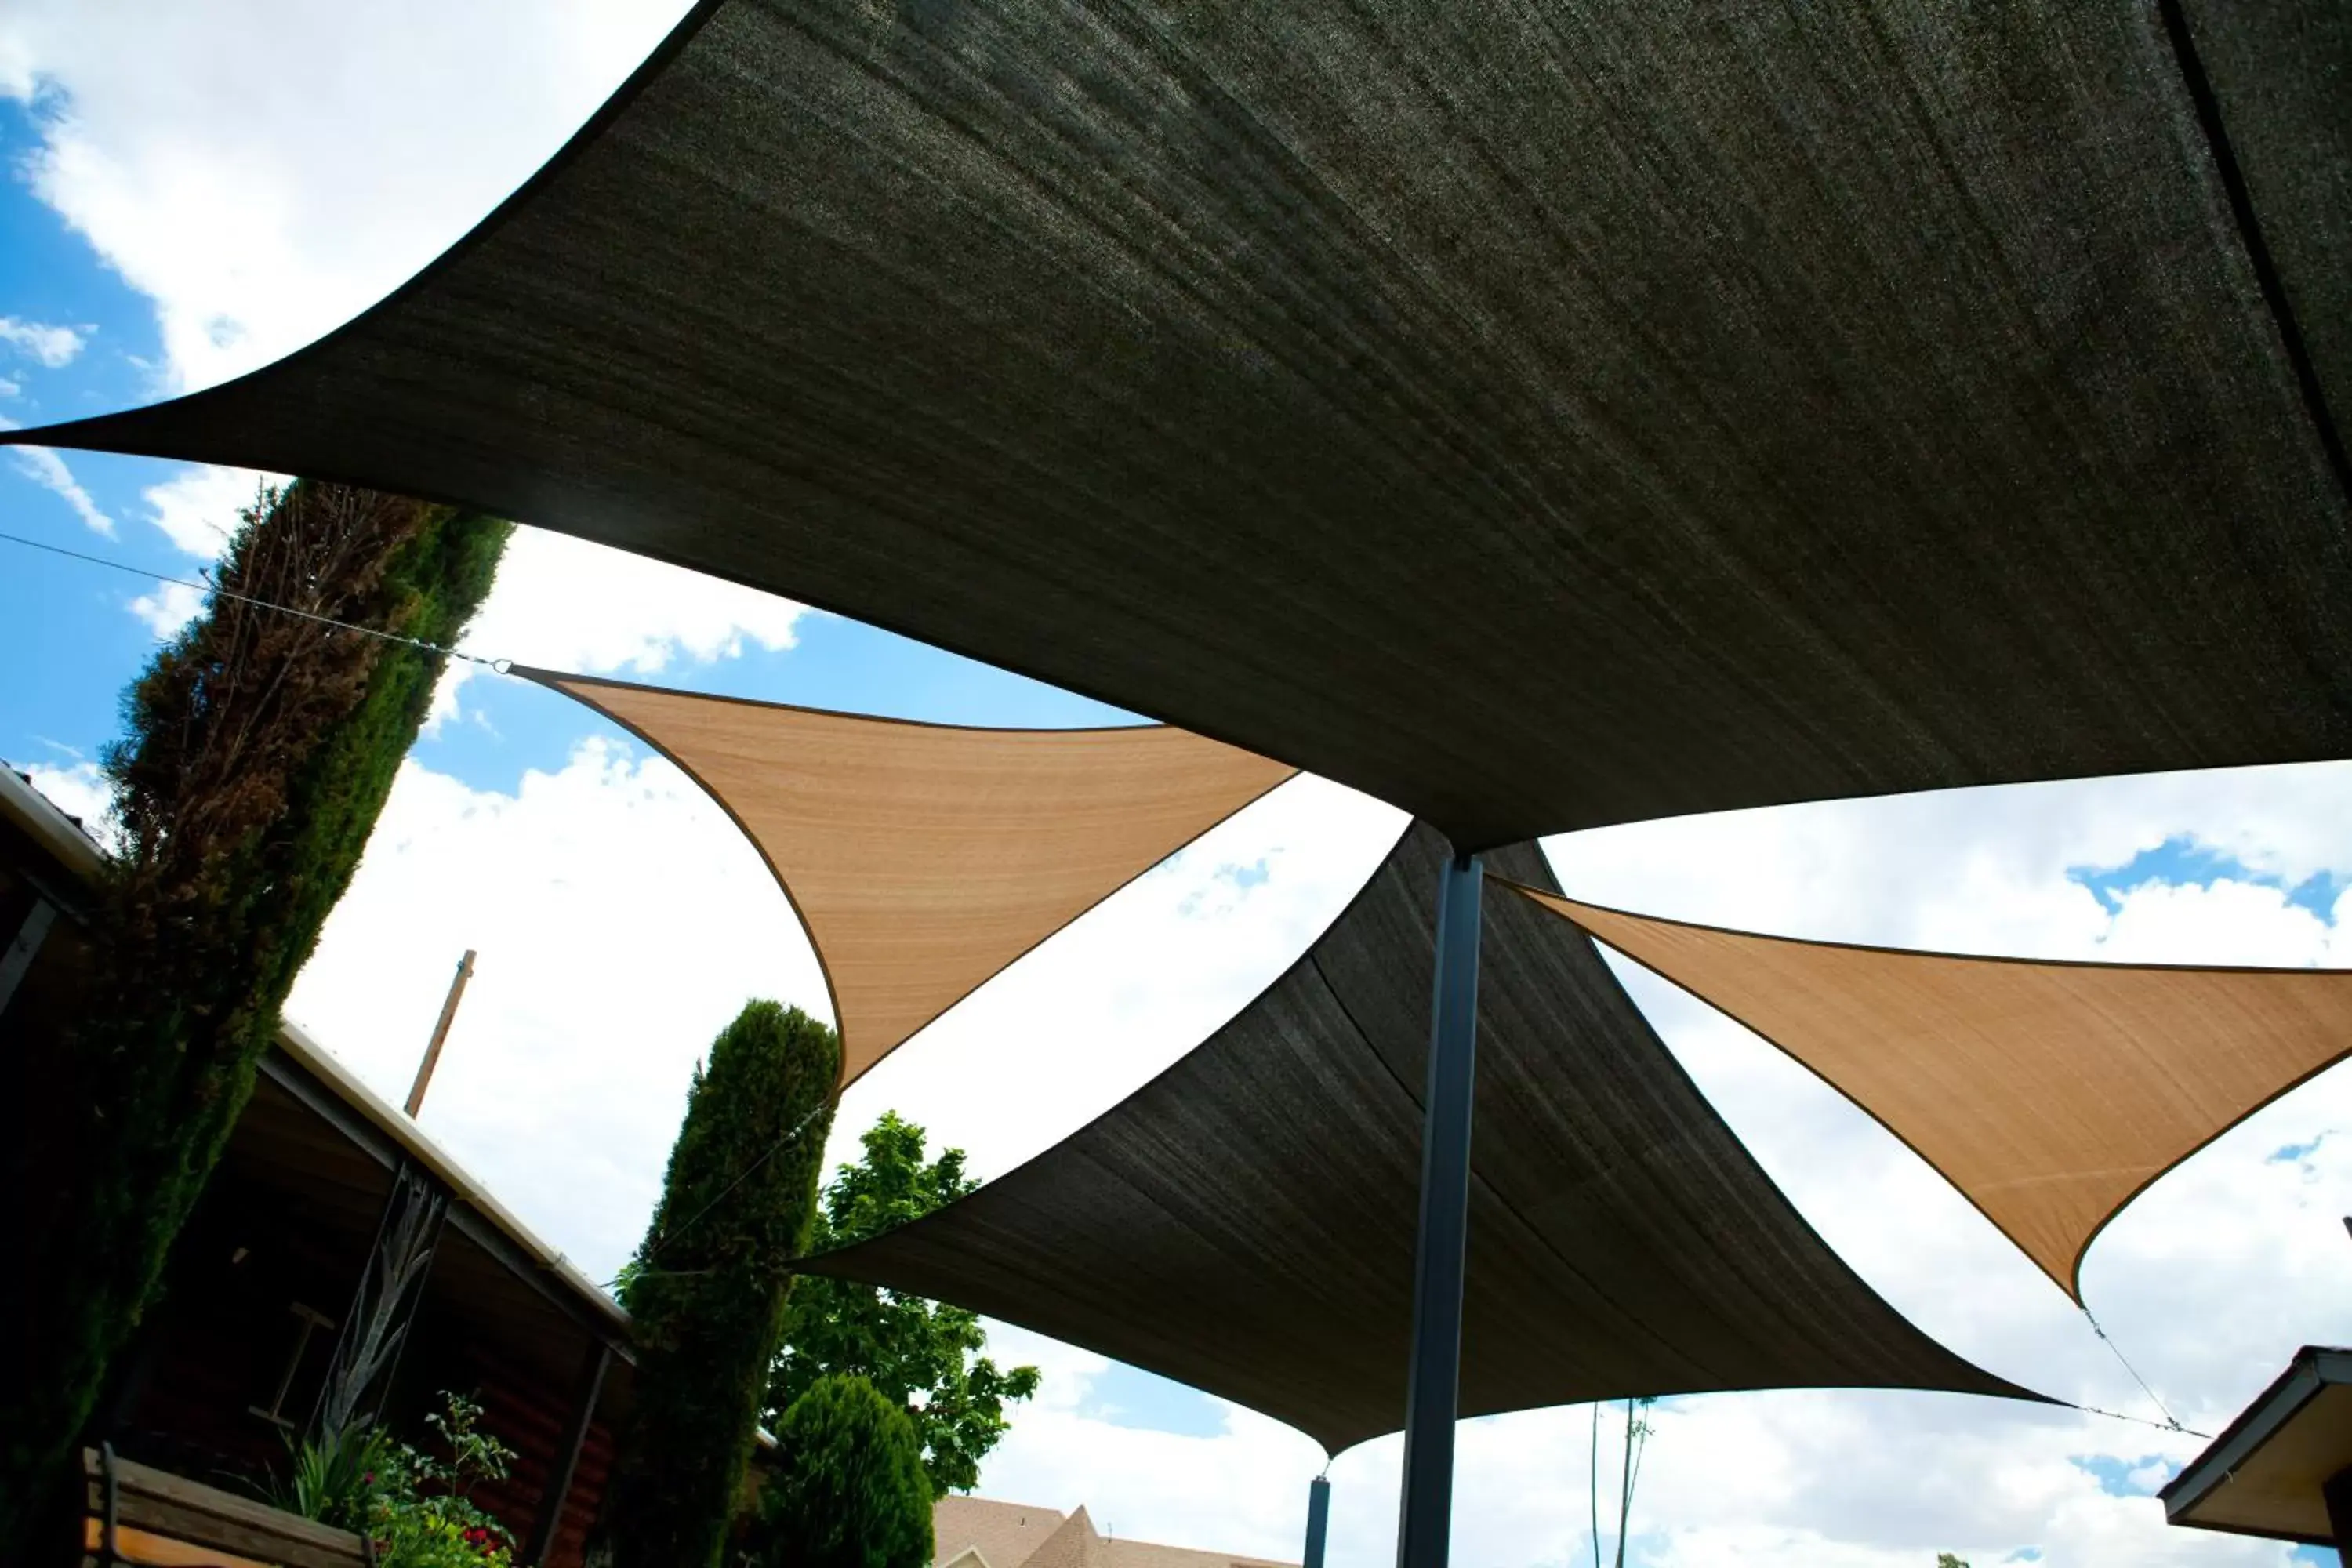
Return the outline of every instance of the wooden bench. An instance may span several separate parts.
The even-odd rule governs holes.
[[[110,1448],[83,1450],[87,1480],[84,1568],[373,1568],[373,1551],[361,1536],[268,1507],[260,1502],[112,1456]]]

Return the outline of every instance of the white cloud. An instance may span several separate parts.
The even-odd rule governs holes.
[[[183,583],[160,583],[153,593],[136,596],[130,601],[127,608],[147,625],[158,641],[173,637],[205,607],[206,596],[202,591]]]
[[[656,45],[684,7],[677,0],[529,0],[491,5],[319,6],[296,0],[236,0],[201,7],[90,5],[79,0],[18,0],[0,12],[0,90],[30,105],[41,143],[26,162],[32,185],[131,286],[155,300],[169,391],[194,389],[257,366],[329,330],[392,289],[445,248],[542,163]]]
[[[182,552],[209,560],[220,557],[239,524],[243,510],[253,504],[262,486],[284,483],[283,477],[210,465],[191,465],[142,492],[150,511],[149,519]]]
[[[76,329],[24,321],[13,317],[0,316],[0,342],[47,368],[61,368],[76,358],[85,344],[84,335]]]
[[[0,377],[0,397],[12,398],[20,395],[23,390],[21,383],[4,377]]]
[[[560,533],[520,526],[507,551],[495,585],[464,642],[467,651],[562,669],[657,674],[679,656],[700,662],[740,656],[751,643],[773,651],[792,647],[804,606],[751,588]]]
[[[69,816],[76,817],[102,846],[112,848],[120,837],[114,815],[112,788],[94,762],[81,761],[67,765],[36,763],[21,769],[35,789]]]
[[[479,657],[583,673],[657,674],[681,657],[699,663],[738,657],[752,645],[776,651],[795,646],[797,623],[808,611],[796,603],[697,573],[549,531],[519,526],[501,562],[493,589],[459,646]],[[453,660],[436,698],[431,721],[436,728],[458,710],[460,691],[481,667]]]
[[[87,527],[102,535],[111,538],[115,532],[114,523],[73,475],[62,458],[53,449],[44,447],[19,446],[10,449],[14,463],[24,475],[63,499]]]
[[[1566,888],[1578,898],[1664,915],[1812,938],[2060,958],[2115,957],[2102,945],[2116,935],[2096,897],[2067,875],[2074,867],[2116,868],[2182,836],[2293,886],[2321,871],[2352,868],[2352,814],[2337,809],[2352,784],[2352,763],[2330,763],[1944,792],[1678,818],[1552,837],[1544,846]]]
[[[422,1120],[501,1195],[601,1278],[609,1277],[638,1238],[680,1113],[692,1062],[748,996],[768,994],[823,1010],[824,990],[792,914],[757,857],[720,811],[668,763],[589,742],[556,773],[528,773],[514,795],[474,790],[411,761],[403,769],[349,894],[332,916],[289,1001],[289,1012],[395,1102],[404,1093],[460,952],[481,952]]]

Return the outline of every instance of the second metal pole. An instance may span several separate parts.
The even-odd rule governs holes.
[[[1328,1531],[1330,1487],[1328,1476],[1318,1476],[1310,1482],[1309,1503],[1301,1568],[1324,1568]]]
[[[1412,1327],[1397,1562],[1400,1568],[1444,1568],[1448,1560],[1467,1229],[1483,867],[1475,856],[1456,855],[1441,872],[1417,1243]]]

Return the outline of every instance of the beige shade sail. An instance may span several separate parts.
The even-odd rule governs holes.
[[[843,1042],[845,1084],[855,1079],[939,1015],[1048,936],[1160,860],[1293,775],[1291,767],[1164,725],[1040,731],[950,727],[742,700],[536,670],[517,670],[599,710],[670,758],[709,792],[755,844],[798,912],[827,979]]]
[[[2352,971],[2119,965],[1975,957],[1811,942],[1723,930],[1601,909],[1521,887],[1516,889],[1760,1034],[1832,1085],[1920,1153],[2078,1302],[2080,1260],[2100,1227],[2156,1178],[2247,1115],[2352,1052]]]

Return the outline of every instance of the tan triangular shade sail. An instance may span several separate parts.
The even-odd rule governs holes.
[[[2080,1259],[2101,1226],[2157,1177],[2251,1112],[2352,1051],[2352,972],[2119,965],[1984,958],[1818,942],[1734,931],[1609,910],[1522,888],[1518,890],[1768,1038],[1852,1099],[1929,1162],[2077,1300]]]
[[[997,972],[1165,857],[1293,775],[1294,769],[1180,730],[1159,726],[1067,731],[988,730],[923,724],[701,695],[548,672],[520,671],[600,710],[668,756],[710,794],[755,843],[798,911],[827,977],[843,1040],[845,1084]]]

